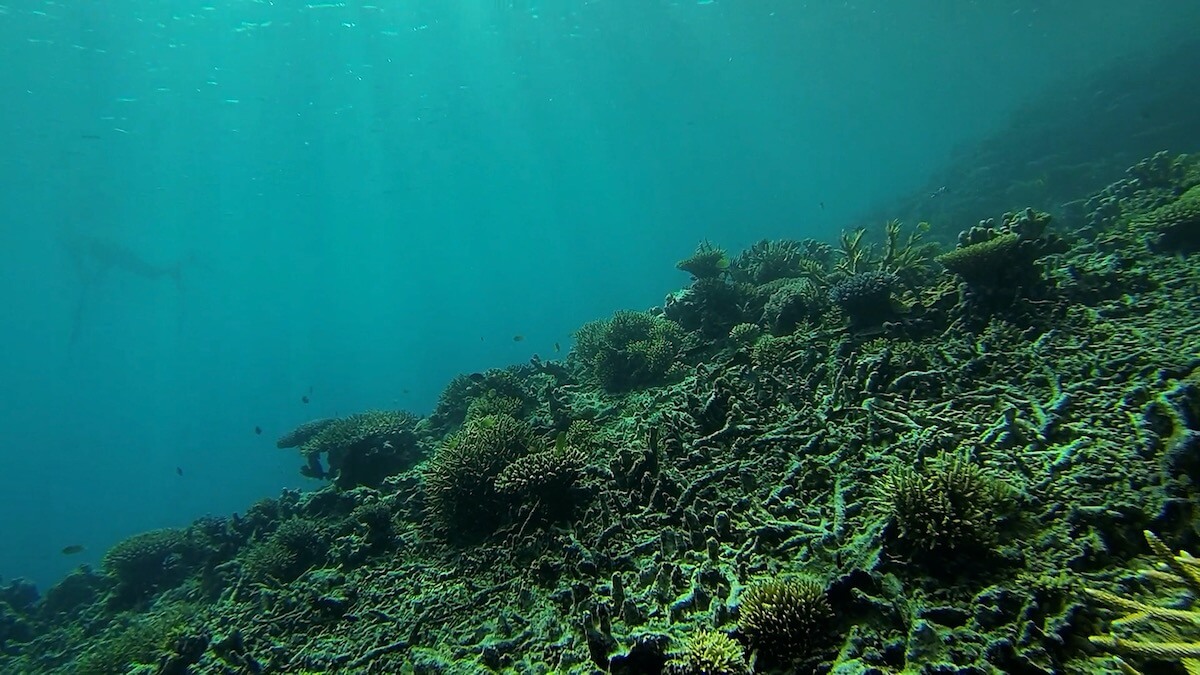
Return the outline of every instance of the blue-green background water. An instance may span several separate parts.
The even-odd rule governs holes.
[[[164,1],[8,2],[0,6],[0,307],[0,430],[0,573],[47,583],[129,533],[238,510],[285,487],[306,487],[295,452],[274,449],[274,437],[307,419],[384,406],[428,412],[452,374],[553,356],[580,324],[622,308],[645,308],[687,281],[672,265],[704,237],[735,249],[764,237],[830,236],[874,205],[916,189],[958,147],[993,131],[1031,94],[1154,46],[1200,22],[1200,2],[721,1],[704,4],[647,0],[286,3]],[[69,543],[88,547],[76,558],[58,552]]]

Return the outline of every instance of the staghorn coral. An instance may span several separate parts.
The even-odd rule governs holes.
[[[672,321],[641,312],[619,311],[612,318],[586,323],[577,333],[572,355],[582,366],[585,374],[596,380],[609,392],[617,393],[664,382],[672,371],[684,342],[684,334],[680,326]]]
[[[994,238],[960,247],[937,257],[936,261],[971,285],[986,282],[1002,271],[1020,242],[1019,236],[1014,233],[1005,233]]]
[[[868,503],[888,522],[885,536],[888,546],[914,559],[961,554],[990,549],[998,543],[1000,523],[1012,504],[1013,489],[962,454],[949,453],[937,456],[922,472],[903,465],[893,468],[874,485]]]
[[[664,305],[663,314],[667,319],[675,322],[685,330],[697,332],[706,337],[716,339],[724,337],[731,327],[745,318],[744,304],[749,294],[746,284],[728,282],[719,278],[702,278],[696,280],[689,288],[669,295]]]
[[[684,639],[681,649],[671,655],[665,671],[669,675],[748,675],[751,671],[746,661],[744,647],[725,633],[708,629],[702,629]]]
[[[294,517],[282,522],[271,535],[250,547],[242,561],[242,569],[248,577],[255,580],[274,579],[281,582],[292,581],[306,570],[319,562],[328,542],[327,534],[323,525],[311,519]]]
[[[747,323],[736,324],[730,331],[729,336],[730,341],[739,346],[748,346],[753,344],[762,334],[762,327],[755,324]]]
[[[739,601],[738,622],[739,629],[754,649],[773,660],[788,662],[811,655],[832,632],[834,614],[823,583],[808,577],[773,579],[751,585],[744,593]]]
[[[816,321],[827,307],[827,295],[820,292],[817,285],[808,279],[796,279],[784,283],[771,293],[764,307],[763,320],[774,335],[789,335],[804,321]]]
[[[1054,315],[1044,304],[1058,297],[1052,279],[1048,278],[1038,261],[1046,256],[1066,250],[1066,240],[1048,231],[1052,220],[1049,214],[1027,208],[1021,211],[1005,213],[1000,224],[989,218],[960,234],[957,248],[938,257],[937,261],[960,278],[960,311],[977,326],[983,325],[994,316],[1026,324],[1046,320]]]
[[[501,394],[494,390],[490,389],[483,394],[473,399],[468,407],[466,416],[468,420],[491,415],[506,415],[520,418],[523,405],[519,398]]]
[[[1083,589],[1090,597],[1108,608],[1121,611],[1123,615],[1109,622],[1110,634],[1089,636],[1090,643],[1103,651],[1130,657],[1181,662],[1188,673],[1200,673],[1200,639],[1197,629],[1200,624],[1200,612],[1194,607],[1195,599],[1200,593],[1200,560],[1185,552],[1174,553],[1149,530],[1142,532],[1152,552],[1158,559],[1157,566],[1142,572],[1141,578],[1188,590],[1189,596],[1184,606],[1177,602],[1167,606],[1146,603],[1126,596],[1092,588]],[[1124,672],[1135,674],[1139,672],[1118,658],[1118,664]]]
[[[698,246],[692,256],[678,262],[676,266],[679,270],[689,273],[696,279],[713,279],[721,276],[730,266],[730,260],[723,249],[714,246],[704,240]]]

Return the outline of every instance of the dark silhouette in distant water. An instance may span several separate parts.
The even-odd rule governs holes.
[[[184,267],[194,262],[191,255],[167,264],[156,263],[115,239],[77,232],[67,232],[60,235],[59,240],[81,285],[78,298],[74,306],[70,339],[72,344],[76,342],[82,329],[85,309],[97,289],[113,270],[134,277],[151,282],[171,281],[178,291],[183,292],[182,277]]]
[[[75,555],[80,553],[84,551],[85,547],[83,545],[76,544],[72,545],[69,545],[63,548],[61,551],[63,555]]]

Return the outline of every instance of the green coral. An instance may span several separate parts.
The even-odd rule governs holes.
[[[817,320],[828,307],[826,296],[815,283],[807,279],[795,279],[781,285],[770,296],[764,307],[763,320],[769,326],[772,333],[776,335],[789,335],[803,322]]]
[[[436,525],[451,534],[474,534],[495,525],[502,500],[495,483],[498,476],[509,464],[527,453],[540,451],[541,447],[529,424],[506,415],[493,415],[468,421],[461,430],[451,436],[434,452],[423,472],[425,500],[431,517]]]
[[[959,247],[937,257],[936,261],[949,270],[969,282],[987,281],[1002,267],[1009,262],[1020,241],[1016,233],[1007,233],[988,240]]]
[[[514,417],[520,417],[523,406],[523,402],[518,398],[504,395],[494,390],[489,390],[480,396],[473,399],[467,409],[466,419],[474,419],[491,415],[506,415]]]
[[[299,448],[309,462],[301,473],[316,478],[331,478],[338,487],[377,486],[386,477],[400,472],[414,464],[419,457],[414,429],[419,418],[405,411],[377,411],[359,413],[338,419],[323,428]],[[322,467],[319,458],[324,453],[329,468]]]
[[[922,472],[904,465],[893,468],[874,485],[868,503],[886,519],[888,545],[913,558],[926,558],[936,554],[942,557],[988,549],[998,544],[1000,524],[1013,504],[1014,492],[1011,487],[960,453],[938,455]]]
[[[782,279],[801,278],[821,279],[828,270],[833,250],[826,244],[812,240],[780,240],[774,241],[763,239],[737,255],[731,266],[731,274],[736,280],[759,285]]]
[[[182,570],[183,560],[190,551],[190,542],[184,529],[164,528],[137,534],[118,543],[108,550],[102,560],[102,569],[117,581],[117,592],[119,596],[132,599],[142,597],[159,588],[178,579]]]
[[[1149,604],[1124,595],[1093,588],[1084,589],[1091,598],[1106,607],[1124,613],[1109,623],[1111,634],[1090,636],[1089,641],[1102,651],[1137,658],[1179,662],[1188,673],[1200,672],[1200,642],[1196,629],[1200,624],[1200,611],[1195,608],[1195,599],[1200,592],[1200,560],[1185,552],[1174,553],[1150,531],[1142,531],[1148,544],[1159,561],[1158,567],[1145,570],[1140,575],[1144,579],[1187,591],[1187,599]],[[1117,664],[1126,674],[1138,672],[1118,658]]]
[[[665,672],[669,675],[748,675],[751,671],[746,661],[744,648],[735,640],[724,633],[712,630],[703,629],[685,639],[680,650],[672,654]]]
[[[832,633],[834,614],[823,583],[808,577],[772,579],[751,585],[742,596],[739,603],[738,626],[753,648],[779,661],[790,661],[810,655],[820,644],[822,639]]]
[[[714,246],[705,241],[699,244],[693,255],[677,263],[676,268],[691,274],[695,279],[708,279],[720,277],[730,267],[730,261],[724,250]]]
[[[324,551],[328,542],[325,530],[320,524],[310,519],[295,517],[285,521],[267,538],[250,546],[241,561],[243,571],[250,579],[263,580],[269,578],[282,582],[292,581],[308,569],[320,562],[320,552]]]
[[[98,635],[89,639],[84,650],[75,660],[69,672],[79,675],[111,675],[129,672],[132,667],[141,665],[156,666],[173,651],[173,645],[202,612],[198,607],[186,604],[175,604],[144,614],[127,614],[118,618]],[[156,670],[149,672],[165,672]]]
[[[1137,223],[1141,228],[1149,231],[1155,238],[1155,246],[1162,250],[1191,252],[1200,249],[1200,184],[1190,189],[1174,201],[1158,208],[1138,219]]]
[[[573,354],[587,375],[599,382],[607,391],[615,393],[663,383],[675,365],[684,342],[684,333],[677,323],[642,312],[620,311],[611,318],[587,323],[577,333]]]
[[[588,460],[587,454],[578,448],[564,447],[533,453],[519,457],[504,468],[496,478],[495,487],[501,493],[515,496],[524,501],[536,499],[557,499],[567,494],[585,470]]]
[[[730,331],[729,336],[731,342],[740,346],[751,345],[763,334],[762,327],[755,324],[748,323],[736,324]]]

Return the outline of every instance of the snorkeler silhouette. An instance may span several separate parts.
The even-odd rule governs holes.
[[[84,312],[91,296],[113,269],[148,281],[157,282],[165,279],[173,282],[177,290],[182,291],[182,274],[184,266],[195,261],[191,255],[168,264],[157,264],[149,260],[118,241],[89,234],[75,233],[61,233],[59,239],[81,284],[79,295],[74,307],[70,340],[73,345],[77,341],[82,327]]]

